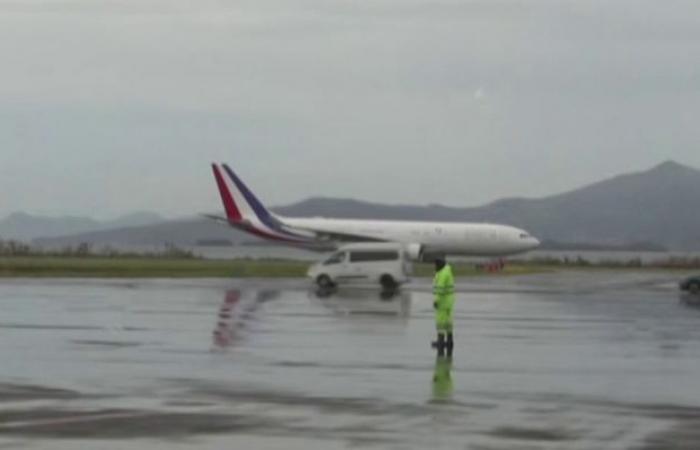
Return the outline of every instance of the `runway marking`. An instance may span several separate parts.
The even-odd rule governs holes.
[[[113,419],[142,417],[155,414],[152,412],[146,412],[143,411],[139,412],[109,413],[102,414],[75,416],[56,419],[44,419],[24,421],[20,421],[8,422],[0,424],[0,429],[10,429],[41,426],[48,426],[88,422]]]

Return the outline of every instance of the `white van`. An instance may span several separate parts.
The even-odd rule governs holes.
[[[403,245],[395,243],[363,243],[361,244],[350,244],[342,247],[323,261],[312,265],[309,269],[307,275],[321,287],[325,288],[344,283],[379,284],[384,288],[390,289],[408,281],[412,267]]]

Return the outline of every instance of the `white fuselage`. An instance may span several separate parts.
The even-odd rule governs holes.
[[[523,230],[511,226],[479,223],[428,222],[410,221],[330,219],[326,218],[290,218],[278,216],[268,211],[236,174],[226,165],[211,164],[213,172],[226,214],[225,218],[213,217],[244,231],[262,238],[283,243],[317,249],[329,249],[350,242],[385,242],[403,244],[413,259],[432,253],[472,256],[504,256],[524,252],[537,247],[540,242]]]
[[[315,232],[319,234],[328,233],[328,235],[350,235],[388,242],[421,245],[424,252],[437,252],[456,255],[479,256],[502,256],[520,253],[534,249],[539,245],[539,241],[523,230],[510,226],[480,223],[426,222],[415,221],[363,220],[315,218],[279,218],[284,224],[291,227]]]

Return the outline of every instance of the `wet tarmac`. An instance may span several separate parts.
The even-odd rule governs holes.
[[[301,280],[3,280],[0,286],[0,449],[145,448],[162,449],[293,448],[640,449],[700,449],[700,307],[677,293],[678,274],[621,272],[566,272],[522,277],[492,277],[464,280],[458,285],[454,358],[437,358],[429,344],[433,336],[432,302],[427,281],[419,281],[390,297],[373,290],[347,289],[319,295]]]

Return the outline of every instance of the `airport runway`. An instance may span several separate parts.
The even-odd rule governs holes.
[[[681,302],[676,289],[677,274],[591,271],[461,280],[456,311],[456,351],[452,361],[436,358],[428,343],[433,337],[432,302],[427,282],[419,282],[389,299],[374,291],[344,290],[330,296],[317,296],[303,280],[7,280],[0,282],[0,449],[258,448],[273,449],[385,448],[550,449],[700,449],[700,310]]]

